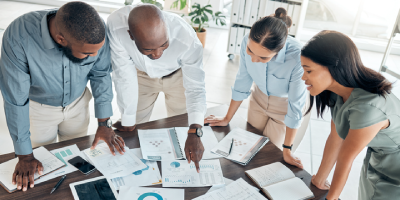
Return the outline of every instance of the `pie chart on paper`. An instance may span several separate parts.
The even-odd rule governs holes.
[[[152,192],[147,192],[149,193],[145,193],[140,196],[139,196],[138,200],[163,200],[162,196],[159,194]]]
[[[180,167],[180,163],[178,162],[171,162],[170,166],[174,168],[176,168]]]

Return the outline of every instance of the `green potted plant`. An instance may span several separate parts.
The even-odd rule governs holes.
[[[206,31],[205,27],[209,27],[208,22],[210,18],[210,15],[215,21],[216,25],[218,25],[218,21],[221,26],[225,26],[226,25],[225,16],[219,11],[214,14],[212,10],[211,11],[211,6],[210,4],[206,5],[202,8],[201,5],[197,3],[195,3],[192,7],[192,12],[189,13],[189,16],[191,16],[191,19],[192,25],[196,32],[199,39],[202,43],[204,48],[205,44],[206,36]]]

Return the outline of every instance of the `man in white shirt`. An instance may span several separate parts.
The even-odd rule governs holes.
[[[114,12],[109,16],[107,26],[110,43],[113,72],[113,78],[117,95],[117,102],[122,115],[121,120],[113,125],[120,131],[133,131],[136,124],[148,121],[159,93],[164,91],[168,116],[179,115],[187,112],[190,127],[185,145],[185,153],[189,163],[193,160],[199,172],[199,163],[205,150],[200,139],[202,135],[201,128],[203,126],[206,109],[205,82],[204,83],[205,74],[202,68],[203,48],[192,27],[177,15],[159,10],[156,6],[149,4],[143,4],[136,6],[126,6]]]

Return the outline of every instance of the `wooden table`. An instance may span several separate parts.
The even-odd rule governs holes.
[[[311,184],[311,176],[306,171],[284,163],[282,151],[269,141],[264,147],[250,162],[247,166],[243,166],[223,158],[220,158],[220,160],[224,177],[235,180],[241,177],[251,185],[256,186],[245,174],[244,171],[275,162],[281,162],[291,169],[297,177],[300,177],[312,191],[317,199],[324,200],[327,191],[320,190]],[[59,177],[37,185],[33,188],[28,188],[27,192],[18,191],[11,194],[7,193],[4,189],[0,188],[0,200],[13,199],[39,199],[60,200],[73,199],[69,184],[75,182],[96,177],[102,174],[97,171],[87,176],[78,171],[66,175],[66,179],[58,189],[50,196],[50,192],[59,180]],[[136,148],[140,147],[137,135],[137,129],[150,129],[188,126],[187,114],[171,117],[159,120],[138,125],[136,130],[132,132],[116,132],[125,139],[126,145],[130,148]],[[262,134],[239,116],[234,116],[228,127],[213,127],[214,133],[219,141],[232,130],[231,129],[237,127],[242,128],[254,133]],[[83,137],[57,143],[51,144],[44,146],[49,150],[64,147],[70,145],[77,144],[78,148],[82,150],[90,147],[95,136],[93,135]],[[206,193],[210,187],[201,187],[197,188],[185,188],[185,199],[192,199]],[[227,106],[220,106],[208,109],[208,114],[221,115],[225,115],[227,111]],[[3,155],[0,156],[0,164],[15,157],[14,153]],[[159,167],[161,170],[161,163],[158,162]],[[162,187],[160,185],[151,187]]]

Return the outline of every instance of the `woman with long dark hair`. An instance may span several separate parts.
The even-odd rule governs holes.
[[[284,8],[278,8],[273,15],[265,17],[257,21],[252,27],[249,35],[245,36],[241,45],[239,70],[232,91],[232,100],[227,114],[223,117],[216,117],[212,115],[205,119],[205,123],[210,123],[210,126],[226,126],[230,121],[244,99],[246,99],[251,93],[248,111],[248,122],[270,139],[278,148],[283,149],[284,160],[288,163],[298,167],[303,168],[301,161],[291,153],[291,149],[297,130],[301,124],[303,113],[303,108],[305,104],[307,95],[304,83],[301,79],[303,72],[300,61],[300,56],[301,44],[296,40],[288,35],[288,29],[291,25],[291,20]],[[250,90],[254,81],[253,91]]]
[[[365,67],[361,61],[359,53],[355,45],[350,38],[341,33],[333,31],[322,31],[311,39],[301,50],[301,62],[304,69],[303,78],[311,95],[315,97],[318,115],[322,116],[322,114],[329,107],[332,115],[331,132],[326,142],[321,164],[317,173],[312,179],[312,183],[321,189],[329,189],[327,200],[338,199],[346,182],[354,160],[359,153],[366,147],[368,148],[361,173],[358,200],[373,200],[400,199],[400,100],[391,93],[392,84],[377,72]],[[330,172],[336,163],[335,170],[331,186],[326,180]],[[312,98],[311,105],[308,112],[311,110],[314,98]]]

